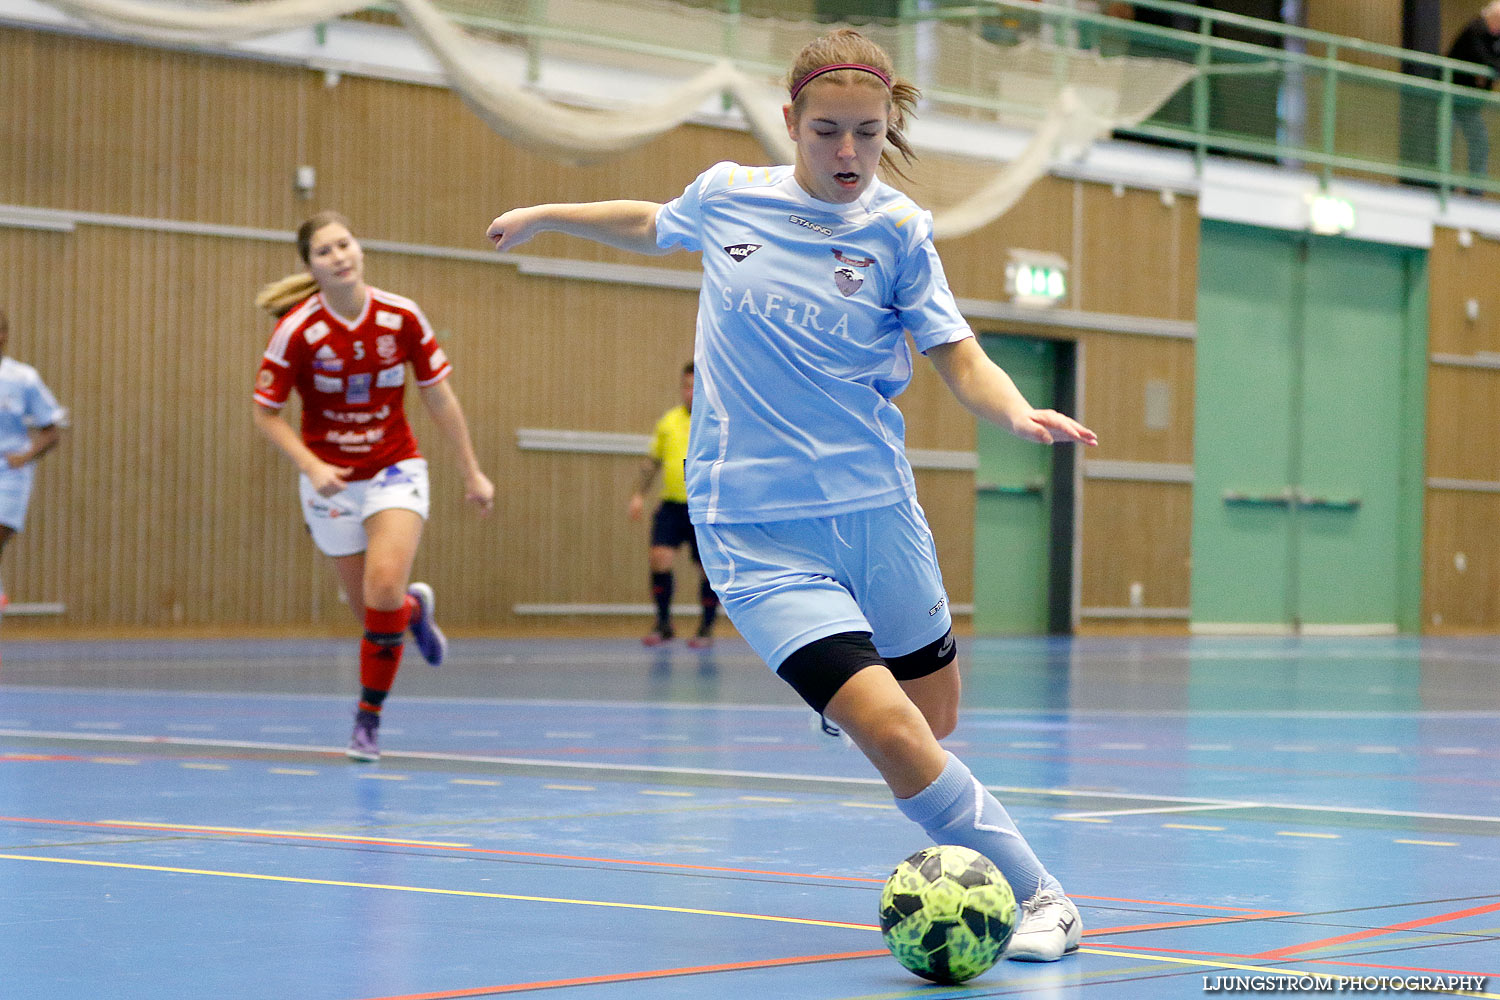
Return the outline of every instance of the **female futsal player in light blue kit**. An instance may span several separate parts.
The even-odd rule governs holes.
[[[0,309],[0,555],[13,536],[23,530],[34,482],[37,459],[59,443],[66,413],[33,367],[4,355],[9,333],[8,316]],[[8,603],[4,590],[0,585],[0,610]]]
[[[753,647],[815,710],[849,735],[887,781],[901,809],[937,842],[968,846],[995,861],[1024,905],[1007,958],[1049,962],[1077,949],[1081,928],[1078,910],[1036,856],[999,802],[938,742],[956,726],[960,684],[948,607],[930,533],[904,450],[904,420],[892,400],[911,379],[908,332],[967,409],[1033,441],[1097,443],[1093,433],[1064,414],[1031,408],[1006,374],[987,359],[958,310],[931,240],[931,216],[874,176],[890,145],[910,158],[902,127],[918,93],[893,75],[887,53],[852,30],[839,30],[810,43],[792,66],[785,119],[796,148],[796,166],[764,168],[717,163],[667,205],[629,200],[513,209],[493,221],[488,236],[504,252],[547,230],[568,233],[648,254],[680,248],[702,252],[703,284],[697,321],[695,402],[687,467],[689,506],[705,571],[735,626]]]

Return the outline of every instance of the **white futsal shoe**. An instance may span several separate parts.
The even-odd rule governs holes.
[[[1032,962],[1052,962],[1077,951],[1081,938],[1081,918],[1075,905],[1067,896],[1056,890],[1044,888],[1022,904],[1022,916],[1004,954],[1005,959]]]

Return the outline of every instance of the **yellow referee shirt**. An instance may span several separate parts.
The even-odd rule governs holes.
[[[687,497],[684,473],[684,464],[688,448],[690,414],[686,406],[678,405],[665,413],[656,425],[649,451],[650,456],[661,463],[662,471],[661,500],[686,503]]]

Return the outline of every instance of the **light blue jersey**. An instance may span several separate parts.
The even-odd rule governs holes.
[[[0,455],[23,451],[29,447],[29,429],[64,423],[66,414],[33,367],[8,357],[0,358]]]
[[[3,461],[3,456],[24,451],[30,446],[28,429],[65,423],[66,411],[59,405],[34,368],[11,358],[0,358],[0,523],[18,532],[23,530],[36,466],[30,463],[18,469],[11,469]]]
[[[687,466],[688,503],[694,523],[755,523],[829,516],[895,504],[915,497],[914,481],[904,448],[904,419],[892,400],[906,388],[913,371],[906,333],[922,352],[972,335],[952,296],[931,238],[931,215],[877,179],[857,201],[842,206],[813,199],[796,183],[791,166],[762,168],[723,162],[709,169],[656,215],[658,245],[702,252],[703,282],[697,324],[695,401]]]

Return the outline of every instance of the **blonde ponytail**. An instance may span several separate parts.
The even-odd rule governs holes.
[[[279,319],[319,289],[310,272],[298,272],[263,286],[255,297],[255,307],[263,309]]]

